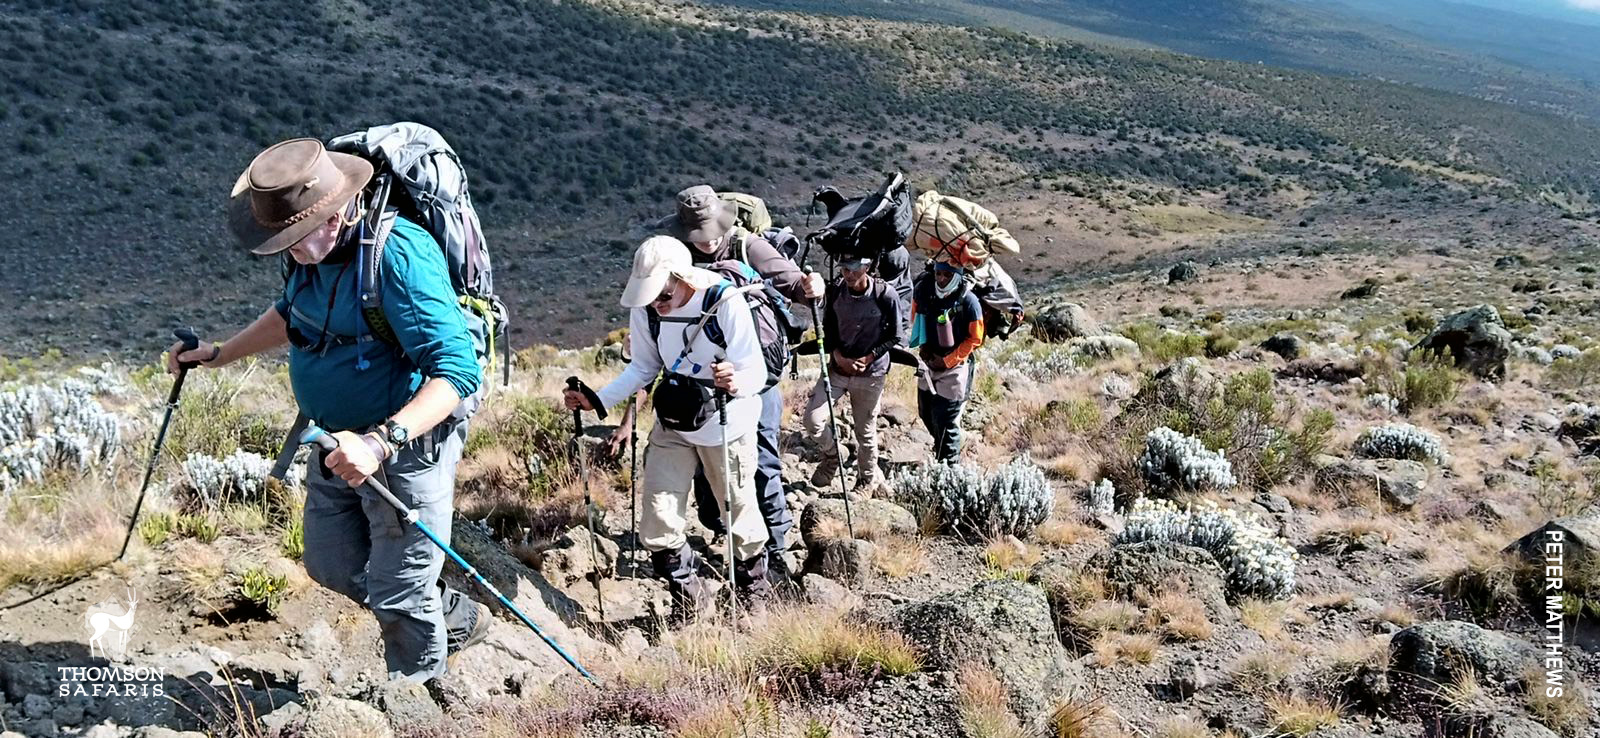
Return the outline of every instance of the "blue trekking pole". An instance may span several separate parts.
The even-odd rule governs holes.
[[[434,532],[421,521],[417,512],[407,507],[391,494],[385,485],[375,479],[369,479],[366,483],[388,503],[401,513],[406,521],[414,525],[431,541],[460,566],[481,586],[493,595],[523,623],[527,626],[588,681],[599,687],[601,683],[562,648],[479,572],[439,538]],[[314,444],[325,454],[338,448],[338,442],[319,427],[312,425],[300,437],[300,444]]]

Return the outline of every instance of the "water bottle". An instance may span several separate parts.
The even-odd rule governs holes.
[[[948,312],[942,312],[937,318],[937,340],[941,348],[951,348],[955,346],[953,326],[950,321]]]

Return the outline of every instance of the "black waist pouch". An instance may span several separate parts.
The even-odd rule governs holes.
[[[652,400],[659,422],[668,429],[681,432],[695,431],[704,426],[714,412],[711,391],[705,382],[685,375],[669,372],[664,374],[654,390]]]

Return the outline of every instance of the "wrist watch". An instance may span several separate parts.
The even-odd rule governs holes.
[[[383,428],[383,435],[388,442],[397,449],[405,445],[410,439],[410,432],[407,427],[398,423],[392,419],[385,421]]]

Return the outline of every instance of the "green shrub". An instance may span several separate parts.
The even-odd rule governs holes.
[[[1554,361],[1544,375],[1544,383],[1549,387],[1557,389],[1577,390],[1590,387],[1600,382],[1600,349],[1590,349],[1576,357],[1558,359]]]
[[[295,560],[302,560],[305,551],[303,518],[293,518],[283,528],[280,534],[280,549],[286,557]]]
[[[1206,338],[1201,335],[1170,331],[1147,323],[1135,323],[1123,329],[1122,334],[1139,345],[1144,356],[1160,361],[1169,361],[1181,358],[1202,356],[1206,349]]]
[[[176,529],[180,534],[197,540],[203,543],[213,543],[221,534],[221,525],[214,519],[208,515],[195,515],[180,515],[177,519]]]
[[[528,471],[527,485],[530,492],[540,495],[548,492],[573,473],[570,457],[571,415],[563,408],[547,398],[526,396],[514,397],[508,395],[502,399],[510,404],[503,413],[496,413],[472,429],[464,452],[469,456],[486,449],[499,446],[517,459],[530,461],[534,468]]]
[[[1400,401],[1401,410],[1408,414],[1445,404],[1455,398],[1461,385],[1467,381],[1467,375],[1448,363],[1447,357],[1445,361],[1432,361],[1413,363],[1405,368],[1395,397]]]
[[[1262,368],[1226,377],[1218,391],[1182,398],[1158,397],[1154,381],[1145,381],[1145,388],[1103,432],[1097,442],[1103,461],[1101,474],[1115,484],[1118,506],[1125,506],[1146,492],[1147,484],[1137,470],[1136,460],[1150,431],[1163,426],[1179,433],[1198,438],[1207,449],[1224,453],[1240,486],[1261,491],[1300,479],[1310,472],[1314,458],[1326,450],[1334,427],[1334,416],[1323,410],[1302,415],[1299,406],[1291,399],[1280,399],[1274,394],[1272,373]]]
[[[156,512],[147,515],[139,524],[138,532],[142,541],[149,547],[157,547],[167,541],[175,531],[178,521],[172,514],[164,512]]]
[[[1423,335],[1431,331],[1437,323],[1431,314],[1425,311],[1417,309],[1410,309],[1403,314],[1402,321],[1406,330],[1413,335]]]
[[[245,570],[240,578],[237,590],[238,596],[245,602],[251,604],[275,616],[288,589],[287,577],[258,566]]]
[[[1207,357],[1216,358],[1227,356],[1236,350],[1240,344],[1239,340],[1225,333],[1214,331],[1206,335],[1204,352]]]

